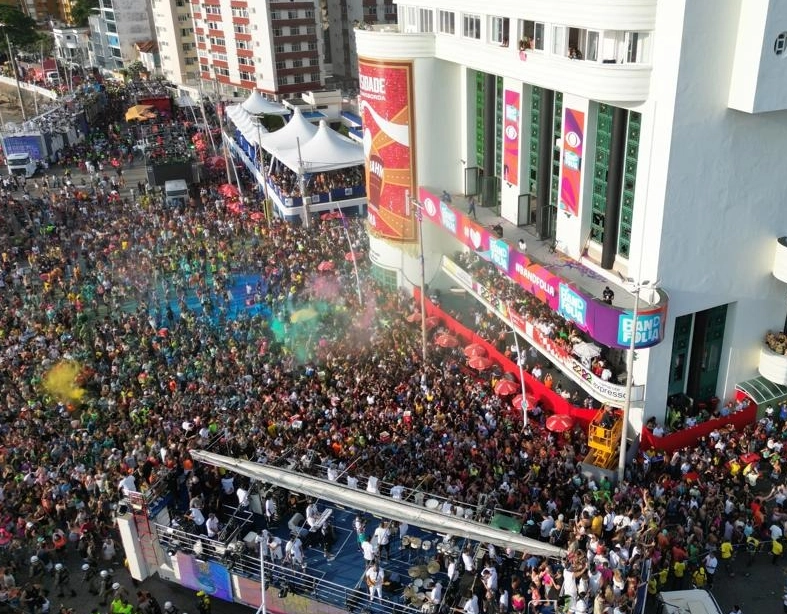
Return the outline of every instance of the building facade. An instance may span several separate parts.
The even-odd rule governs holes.
[[[100,5],[89,19],[89,25],[91,33],[90,44],[90,60],[92,65],[109,70],[117,70],[137,59],[136,43],[153,39],[152,17],[150,4],[145,0],[100,0]]]
[[[64,66],[73,63],[82,66],[87,66],[90,55],[89,45],[90,39],[90,32],[89,28],[65,27],[61,28],[55,27],[53,31],[55,56],[59,59]]]
[[[388,220],[399,219],[401,228],[411,228],[414,212],[399,194],[389,200],[383,171],[387,162],[366,122],[409,148],[410,171],[405,194],[428,200],[438,224],[423,223],[429,279],[444,256],[487,231],[460,219],[433,194],[473,194],[514,226],[530,225],[533,237],[562,253],[567,269],[577,263],[615,291],[619,333],[603,341],[625,353],[629,341],[636,344],[631,382],[644,400],[633,399],[630,425],[638,429],[647,418],[665,421],[667,404],[681,394],[707,405],[730,397],[738,384],[762,373],[787,385],[786,356],[763,354],[763,340],[768,330],[781,330],[785,319],[785,288],[774,276],[774,257],[787,250],[776,238],[787,234],[782,151],[787,132],[787,5],[776,0],[733,0],[729,2],[633,0],[493,2],[482,5],[466,1],[424,0],[398,3],[398,28],[356,29],[368,161],[380,170],[379,188],[369,185],[372,258],[380,273],[396,274],[401,283],[418,278],[419,259],[401,241],[414,242],[417,232],[400,233]],[[581,308],[566,308],[561,289],[527,269],[528,289],[554,299],[554,310],[580,326],[602,295],[583,297]],[[515,281],[514,257],[528,259],[508,242],[503,266],[495,257],[496,239],[485,239],[493,263]],[[398,98],[403,98],[394,123],[375,106]],[[633,287],[639,293],[637,320],[631,302]],[[452,216],[440,224],[440,210]],[[779,364],[769,369],[762,356]]]
[[[271,0],[252,2],[248,0],[205,0],[191,3],[193,17],[200,76],[203,87],[210,91],[217,90],[222,96],[244,97],[255,89],[274,97],[286,98],[302,92],[322,89],[325,81],[319,6],[317,0],[307,1]]]
[[[166,79],[177,84],[195,87],[198,85],[198,66],[194,25],[191,13],[191,4],[186,0],[151,0],[151,8],[155,30],[155,35],[158,42],[161,74]]]

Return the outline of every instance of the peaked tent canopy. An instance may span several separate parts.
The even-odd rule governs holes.
[[[289,110],[281,104],[271,101],[265,98],[255,89],[242,104],[243,109],[253,115],[260,115],[264,114],[273,115],[285,115],[289,114]]]
[[[299,139],[301,147],[316,135],[318,128],[311,123],[305,118],[300,110],[296,107],[290,120],[281,128],[262,137],[262,145],[264,149],[276,155],[278,150],[286,150],[296,147]]]
[[[262,125],[258,126],[256,118],[243,109],[242,105],[228,105],[225,110],[227,116],[238,129],[247,141],[256,145],[258,144],[258,134],[268,132]]]
[[[315,136],[307,142],[301,142],[300,153],[297,147],[292,149],[277,151],[276,156],[281,162],[298,173],[299,159],[302,160],[304,170],[310,173],[330,171],[364,164],[365,160],[363,146],[339,134],[328,126],[323,119]]]

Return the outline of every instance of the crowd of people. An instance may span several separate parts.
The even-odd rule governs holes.
[[[188,451],[219,439],[223,452],[268,463],[285,456],[314,458],[313,466],[365,483],[372,476],[393,487],[418,488],[464,506],[497,505],[521,517],[525,535],[565,548],[566,558],[553,560],[487,547],[484,558],[455,561],[455,573],[477,574],[476,593],[467,597],[467,612],[540,611],[544,601],[564,595],[574,612],[630,612],[638,585],[652,573],[651,589],[713,583],[714,573],[727,573],[725,553],[769,548],[778,561],[787,497],[779,463],[785,417],[774,415],[743,432],[716,432],[710,439],[661,461],[631,464],[621,485],[586,477],[579,466],[587,447],[581,429],[557,435],[532,424],[524,429],[508,403],[491,392],[491,381],[465,369],[454,350],[435,350],[426,364],[421,361],[420,326],[405,319],[415,306],[408,295],[375,282],[363,261],[359,262],[361,295],[346,252],[367,253],[367,232],[362,220],[330,219],[311,230],[277,221],[267,224],[227,210],[214,185],[205,184],[197,202],[180,208],[141,207],[132,199],[103,202],[93,196],[80,200],[68,185],[31,206],[12,186],[2,197],[3,207],[16,218],[0,241],[0,364],[2,488],[0,492],[2,597],[28,605],[60,586],[54,575],[64,549],[78,549],[89,574],[121,556],[113,525],[113,510],[124,493],[164,483],[179,511],[198,509],[205,524],[213,512],[221,522],[222,500],[249,485],[243,479],[192,462]],[[571,326],[511,286],[490,278],[492,286],[532,317],[547,323],[555,339],[576,335]],[[98,604],[121,596],[100,574],[94,584]],[[764,459],[771,468],[758,482],[750,477]],[[762,491],[765,478],[774,490]]]
[[[354,167],[319,173],[308,177],[307,182],[307,189],[309,194],[326,193],[330,191],[358,187],[364,185],[364,176],[362,167]],[[286,197],[300,197],[301,190],[297,173],[279,163],[274,158],[273,165],[267,176],[281,194]]]

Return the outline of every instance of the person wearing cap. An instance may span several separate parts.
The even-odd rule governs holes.
[[[180,614],[180,610],[170,601],[165,601],[163,610],[165,614]]]
[[[35,555],[30,557],[29,576],[32,581],[38,581],[42,580],[45,574],[46,569],[44,564],[41,560],[39,556]]]
[[[107,570],[101,570],[99,574],[98,592],[99,600],[99,604],[103,606],[107,604],[107,600],[110,594],[112,584],[110,575]]]
[[[64,597],[64,591],[68,590],[73,598],[76,596],[76,592],[70,585],[70,572],[61,562],[54,565],[54,585],[57,589],[57,597]]]

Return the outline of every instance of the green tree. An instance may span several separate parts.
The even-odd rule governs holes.
[[[73,25],[79,27],[84,27],[88,25],[88,18],[94,8],[99,7],[99,0],[75,0],[72,4],[71,13]]]
[[[36,21],[15,8],[8,6],[0,6],[0,23],[4,24],[4,30],[12,44],[18,48],[25,48],[31,45],[38,44],[39,38],[39,34]]]

